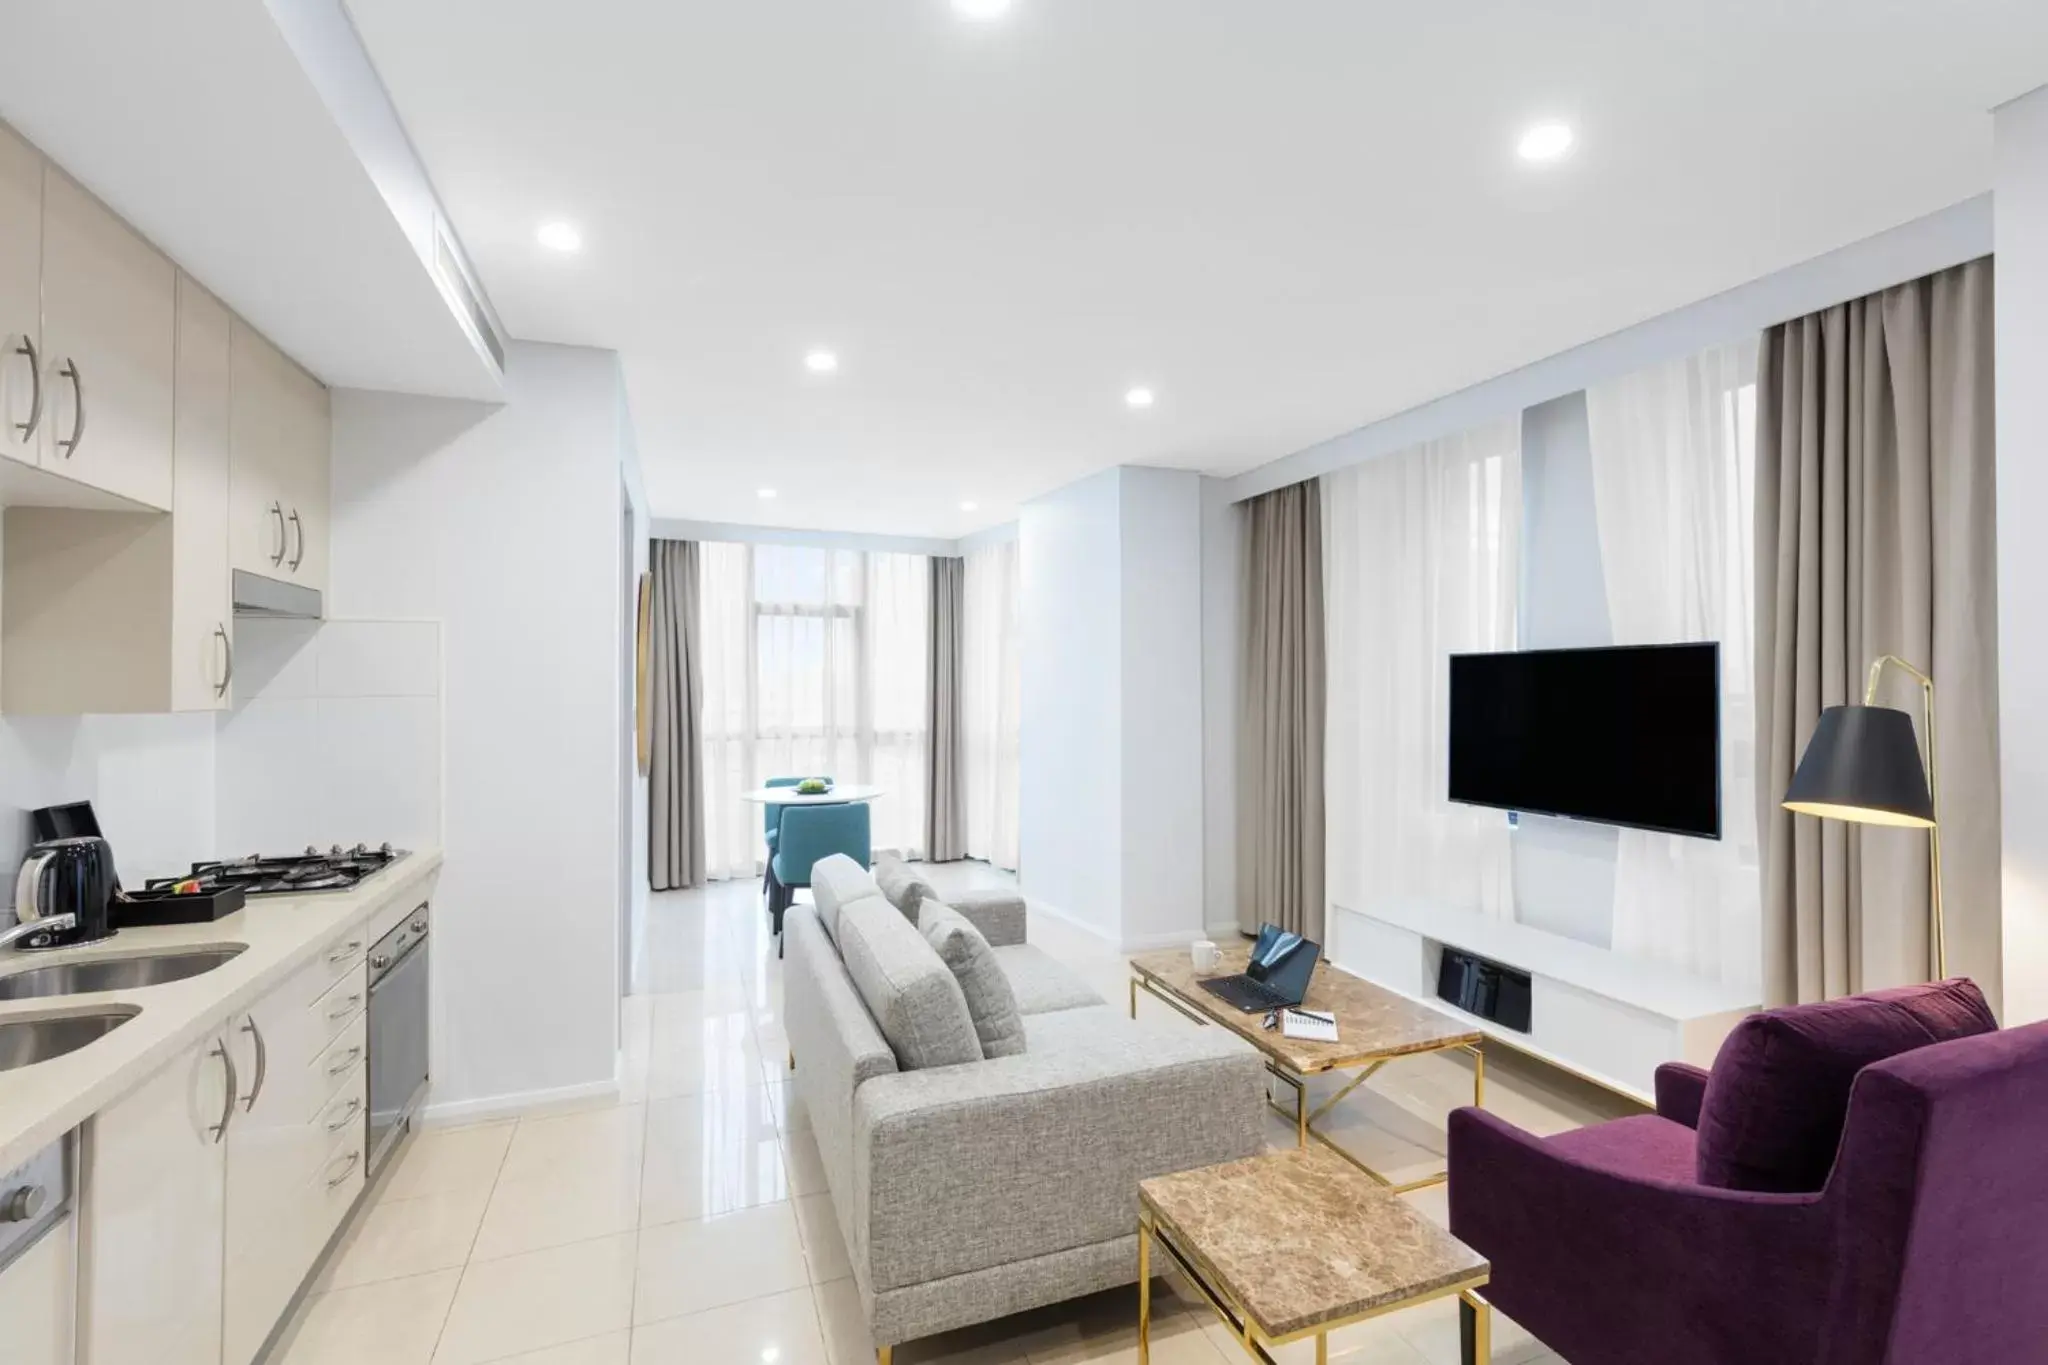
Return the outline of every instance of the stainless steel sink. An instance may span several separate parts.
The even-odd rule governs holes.
[[[236,944],[129,957],[90,959],[46,965],[0,977],[0,1000],[19,1000],[141,988],[180,981],[209,972],[244,952],[246,945]]]
[[[85,1046],[117,1028],[140,1013],[139,1007],[119,1006],[90,1012],[0,1021],[0,1072],[21,1068],[68,1054]]]

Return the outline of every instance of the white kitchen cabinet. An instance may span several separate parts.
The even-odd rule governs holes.
[[[330,415],[328,391],[252,328],[237,322],[233,330],[232,495],[231,561],[233,568],[324,590],[327,572]]]
[[[35,466],[40,456],[37,435],[41,414],[34,410],[42,351],[41,298],[43,159],[37,151],[0,123],[0,457]]]
[[[83,510],[70,507],[8,507],[0,540],[0,710],[20,714],[150,713],[220,709],[230,703],[233,641],[227,539],[229,529],[230,313],[195,283],[180,280],[174,359],[176,416],[171,428],[175,485],[172,514]]]
[[[352,1177],[360,1190],[360,1155],[348,1170],[334,1155],[337,1144],[362,1144],[365,1124],[360,1093],[364,1049],[334,1049],[336,1034],[360,1036],[364,1000],[361,934],[337,943],[231,1024],[230,1034],[243,1084],[228,1137],[222,1365],[250,1365],[354,1200],[337,1197]]]
[[[80,1365],[221,1365],[223,1233],[226,1190],[226,1136],[237,1089],[227,1037],[210,1037],[172,1062],[143,1086],[99,1113],[88,1126],[82,1185],[84,1203],[79,1261]]]
[[[42,302],[43,306],[45,417],[40,433],[40,465],[71,479],[150,507],[170,510],[173,492],[172,428],[177,293],[176,270],[169,260],[67,176],[51,166],[43,177]]]
[[[49,1230],[30,1248],[0,1273],[0,1365],[73,1365],[75,1303],[73,1287],[73,1220],[67,1217]]]
[[[168,660],[170,709],[177,711],[225,709],[232,703],[233,635],[228,545],[230,504],[231,314],[192,279],[179,275],[174,438],[174,491],[170,585],[170,656]]]

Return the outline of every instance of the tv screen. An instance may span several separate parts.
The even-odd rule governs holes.
[[[1718,839],[1720,834],[1719,646],[1707,643],[1451,656],[1449,674],[1449,799],[1456,802]]]

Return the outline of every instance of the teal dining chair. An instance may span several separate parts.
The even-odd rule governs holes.
[[[776,849],[780,833],[780,820],[784,807],[771,803],[764,803],[764,836],[771,859]],[[762,784],[765,789],[794,787],[811,778],[799,776],[770,777]],[[764,864],[763,889],[765,894],[771,885],[769,869]],[[819,778],[829,786],[836,785],[830,775]]]
[[[865,868],[872,864],[870,806],[864,802],[813,806],[793,806],[783,809],[779,846],[769,861],[769,906],[780,957],[783,916],[793,902],[795,889],[809,887],[815,864],[834,854],[846,854]]]

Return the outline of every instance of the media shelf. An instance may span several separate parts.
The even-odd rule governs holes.
[[[1379,907],[1369,913],[1333,904],[1329,951],[1332,962],[1379,985],[1467,1018],[1490,1037],[1608,1089],[1646,1103],[1652,1102],[1655,1067],[1668,1060],[1708,1066],[1734,1023],[1760,1007],[1751,994],[1530,927],[1467,912],[1418,906]],[[1465,1012],[1438,998],[1436,989],[1443,950],[1447,946],[1526,972],[1531,979],[1530,1028],[1524,1033]]]

